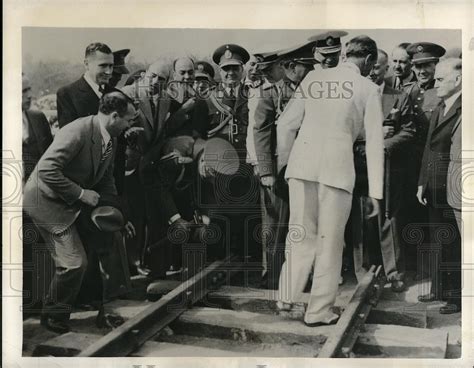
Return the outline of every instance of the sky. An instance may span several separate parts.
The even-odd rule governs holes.
[[[305,42],[307,38],[325,30],[284,30],[214,29],[151,29],[129,28],[50,28],[24,27],[22,35],[22,47],[23,57],[27,57],[35,61],[62,60],[74,62],[82,62],[85,48],[89,43],[99,41],[107,44],[113,50],[127,48],[131,49],[130,57],[136,62],[150,63],[162,56],[173,58],[185,55],[191,55],[199,58],[210,57],[216,48],[227,43],[235,43],[242,46],[252,53],[272,51],[297,45]],[[357,30],[345,30],[350,34],[342,39],[343,43],[357,35],[366,34],[377,42],[379,48],[383,49],[389,53],[398,44],[402,42],[415,42],[419,41],[436,42],[447,49],[461,46],[461,32],[457,30],[451,30],[439,29],[435,30],[419,29],[414,30],[376,29],[367,30],[359,29]]]

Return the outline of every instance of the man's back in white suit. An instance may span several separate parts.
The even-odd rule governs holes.
[[[344,63],[338,67],[330,69],[319,68],[307,75],[287,108],[278,121],[277,140],[279,167],[281,168],[288,162],[286,177],[312,181],[342,189],[352,194],[355,178],[353,155],[353,144],[358,136],[365,135],[367,143],[367,155],[370,195],[375,198],[382,198],[383,188],[383,135],[382,130],[383,116],[379,93],[375,84],[361,75],[357,66],[351,63]]]

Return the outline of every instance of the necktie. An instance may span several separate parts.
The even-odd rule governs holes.
[[[105,162],[107,158],[111,155],[113,146],[112,139],[110,139],[107,144],[105,149],[102,155],[100,162],[101,163]]]
[[[152,113],[152,116],[154,120],[155,118],[156,112],[156,108],[153,98],[150,98],[150,105]]]
[[[235,103],[236,101],[235,96],[235,92],[233,88],[230,88],[225,94],[223,99],[222,102],[226,105],[232,108],[234,108]]]
[[[443,100],[439,105],[439,113],[437,123],[436,121],[436,126],[438,126],[442,120],[445,114],[445,104]]]
[[[401,79],[398,77],[395,78],[394,89],[400,90],[402,86]]]
[[[102,95],[106,92],[105,90],[105,86],[103,85],[99,85],[99,91]]]
[[[25,112],[23,112],[22,117],[22,136],[22,140],[24,143],[28,141],[29,136],[29,132],[28,121]]]

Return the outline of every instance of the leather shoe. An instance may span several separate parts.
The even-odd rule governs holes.
[[[418,301],[423,303],[430,302],[437,300],[435,295],[432,293],[428,294],[426,294],[418,296]]]
[[[70,328],[65,322],[59,321],[47,316],[41,316],[41,325],[47,329],[47,330],[60,334],[64,334],[70,331]]]
[[[309,323],[304,321],[304,324],[308,327],[316,327],[325,326],[334,325],[338,323],[339,317],[334,319],[328,323],[323,322],[319,322]]]
[[[401,280],[395,280],[391,282],[391,288],[392,292],[398,293],[403,292],[406,290],[406,284]]]
[[[102,328],[111,328],[113,329],[118,327],[124,323],[125,322],[124,318],[119,315],[109,313],[111,314],[99,314],[96,319],[96,323],[97,327]]]
[[[457,313],[461,311],[461,306],[457,304],[447,304],[444,306],[440,307],[439,312],[441,314],[452,314]]]

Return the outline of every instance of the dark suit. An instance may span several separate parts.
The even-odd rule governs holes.
[[[459,116],[453,128],[453,131],[451,143],[450,160],[448,169],[447,186],[447,199],[448,203],[453,209],[458,226],[459,231],[462,233],[462,179],[461,173],[462,169],[462,159],[461,155],[462,151],[462,129],[461,116]]]
[[[397,78],[393,75],[390,76],[385,79],[385,84],[394,89],[403,90],[408,87],[412,83],[417,81],[416,74],[412,71],[409,77],[404,82],[398,81],[397,82]]]
[[[71,124],[59,130],[53,142],[40,160],[25,186],[24,191],[24,209],[31,217],[40,230],[47,243],[51,242],[53,246],[52,255],[55,261],[56,271],[44,308],[46,314],[55,314],[57,319],[68,320],[72,305],[76,300],[87,266],[87,258],[76,223],[85,208],[79,198],[82,189],[91,189],[96,191],[100,194],[117,194],[112,174],[112,154],[101,164],[102,150],[102,139],[99,123],[92,117],[79,118]]]
[[[31,230],[37,230],[29,216],[24,211],[23,216],[23,225],[22,229],[24,242],[23,247],[23,290],[30,295],[23,299],[23,303],[24,312],[35,308],[36,303],[41,300],[43,291],[39,285],[43,285],[47,280],[45,269],[49,263],[38,265],[37,262],[43,261],[50,262],[50,259],[39,259],[35,254],[43,241],[35,237],[31,237]],[[24,111],[27,122],[28,136],[23,138],[22,146],[23,176],[23,184],[27,181],[41,157],[49,146],[53,140],[49,123],[43,112],[32,110]],[[31,263],[32,267],[28,267]],[[39,284],[37,280],[41,281]]]
[[[193,89],[180,83],[174,82],[169,87],[167,91],[169,102],[169,116],[166,123],[166,136],[169,137],[182,135],[189,136],[194,136],[205,137],[208,128],[207,109],[207,105],[202,96],[197,96]],[[191,111],[185,112],[182,108],[183,105],[188,99],[196,97],[195,104]]]
[[[458,127],[459,118],[462,114],[461,97],[460,95],[444,116],[444,104],[439,104],[432,116],[426,142],[418,184],[422,187],[423,194],[427,201],[429,222],[430,222],[430,246],[429,250],[431,262],[428,272],[432,279],[432,292],[438,297],[451,303],[461,305],[461,242],[459,230],[455,218],[452,207],[448,204],[447,185],[452,139]]]
[[[296,86],[287,77],[272,85],[267,84],[262,86],[262,95],[259,99],[254,115],[255,124],[253,130],[254,140],[259,177],[271,175],[278,178],[273,187],[262,187],[261,192],[262,208],[263,212],[262,223],[264,230],[262,235],[267,256],[268,269],[267,274],[267,285],[269,289],[278,289],[281,268],[285,259],[285,242],[288,229],[289,212],[288,197],[288,186],[281,176],[278,176],[276,165],[276,122],[279,116],[294,93]]]
[[[380,254],[388,281],[403,279],[405,270],[404,245],[402,238],[403,225],[402,221],[404,201],[404,193],[405,179],[408,173],[409,152],[414,142],[416,130],[414,126],[412,111],[408,96],[405,92],[396,90],[385,84],[382,96],[382,106],[385,119],[391,118],[394,129],[394,136],[384,139],[384,145],[386,153],[386,171],[388,165],[390,171],[386,178],[384,200],[376,201],[363,195],[354,198],[353,219],[353,235],[355,240],[354,249],[354,264],[356,274],[359,280],[367,270],[377,261],[374,252]],[[386,216],[386,204],[390,205],[388,216]],[[374,212],[372,206],[376,207]]]
[[[49,123],[46,117],[42,112],[33,110],[26,110],[24,113],[28,121],[28,136],[26,140],[23,140],[22,149],[22,157],[24,168],[24,181],[26,182],[40,158],[49,146],[53,140]]]
[[[92,88],[83,77],[74,82],[58,89],[57,94],[57,107],[59,128],[61,128],[67,124],[81,117],[98,114],[100,99]],[[125,157],[126,141],[122,134],[118,139],[118,143],[115,155],[114,164],[114,177],[116,182],[116,186],[119,193],[123,193],[123,186],[125,167]],[[105,92],[109,92],[116,89],[105,86]]]
[[[131,97],[138,95],[139,116],[136,121],[136,126],[143,127],[143,131],[137,138],[136,146],[137,164],[135,172],[126,178],[127,194],[127,200],[134,215],[133,222],[142,225],[137,227],[138,239],[145,238],[139,235],[145,232],[146,227],[148,244],[142,243],[128,244],[138,253],[141,264],[145,263],[153,272],[155,277],[164,277],[170,265],[169,249],[167,247],[155,248],[153,262],[149,262],[144,252],[146,246],[157,242],[165,236],[168,225],[168,221],[171,217],[179,212],[172,195],[171,190],[164,180],[159,170],[153,165],[160,160],[163,143],[166,137],[166,128],[170,114],[170,98],[166,96],[158,98],[155,106],[152,98],[141,91],[137,92],[134,85],[124,87],[122,91]]]

